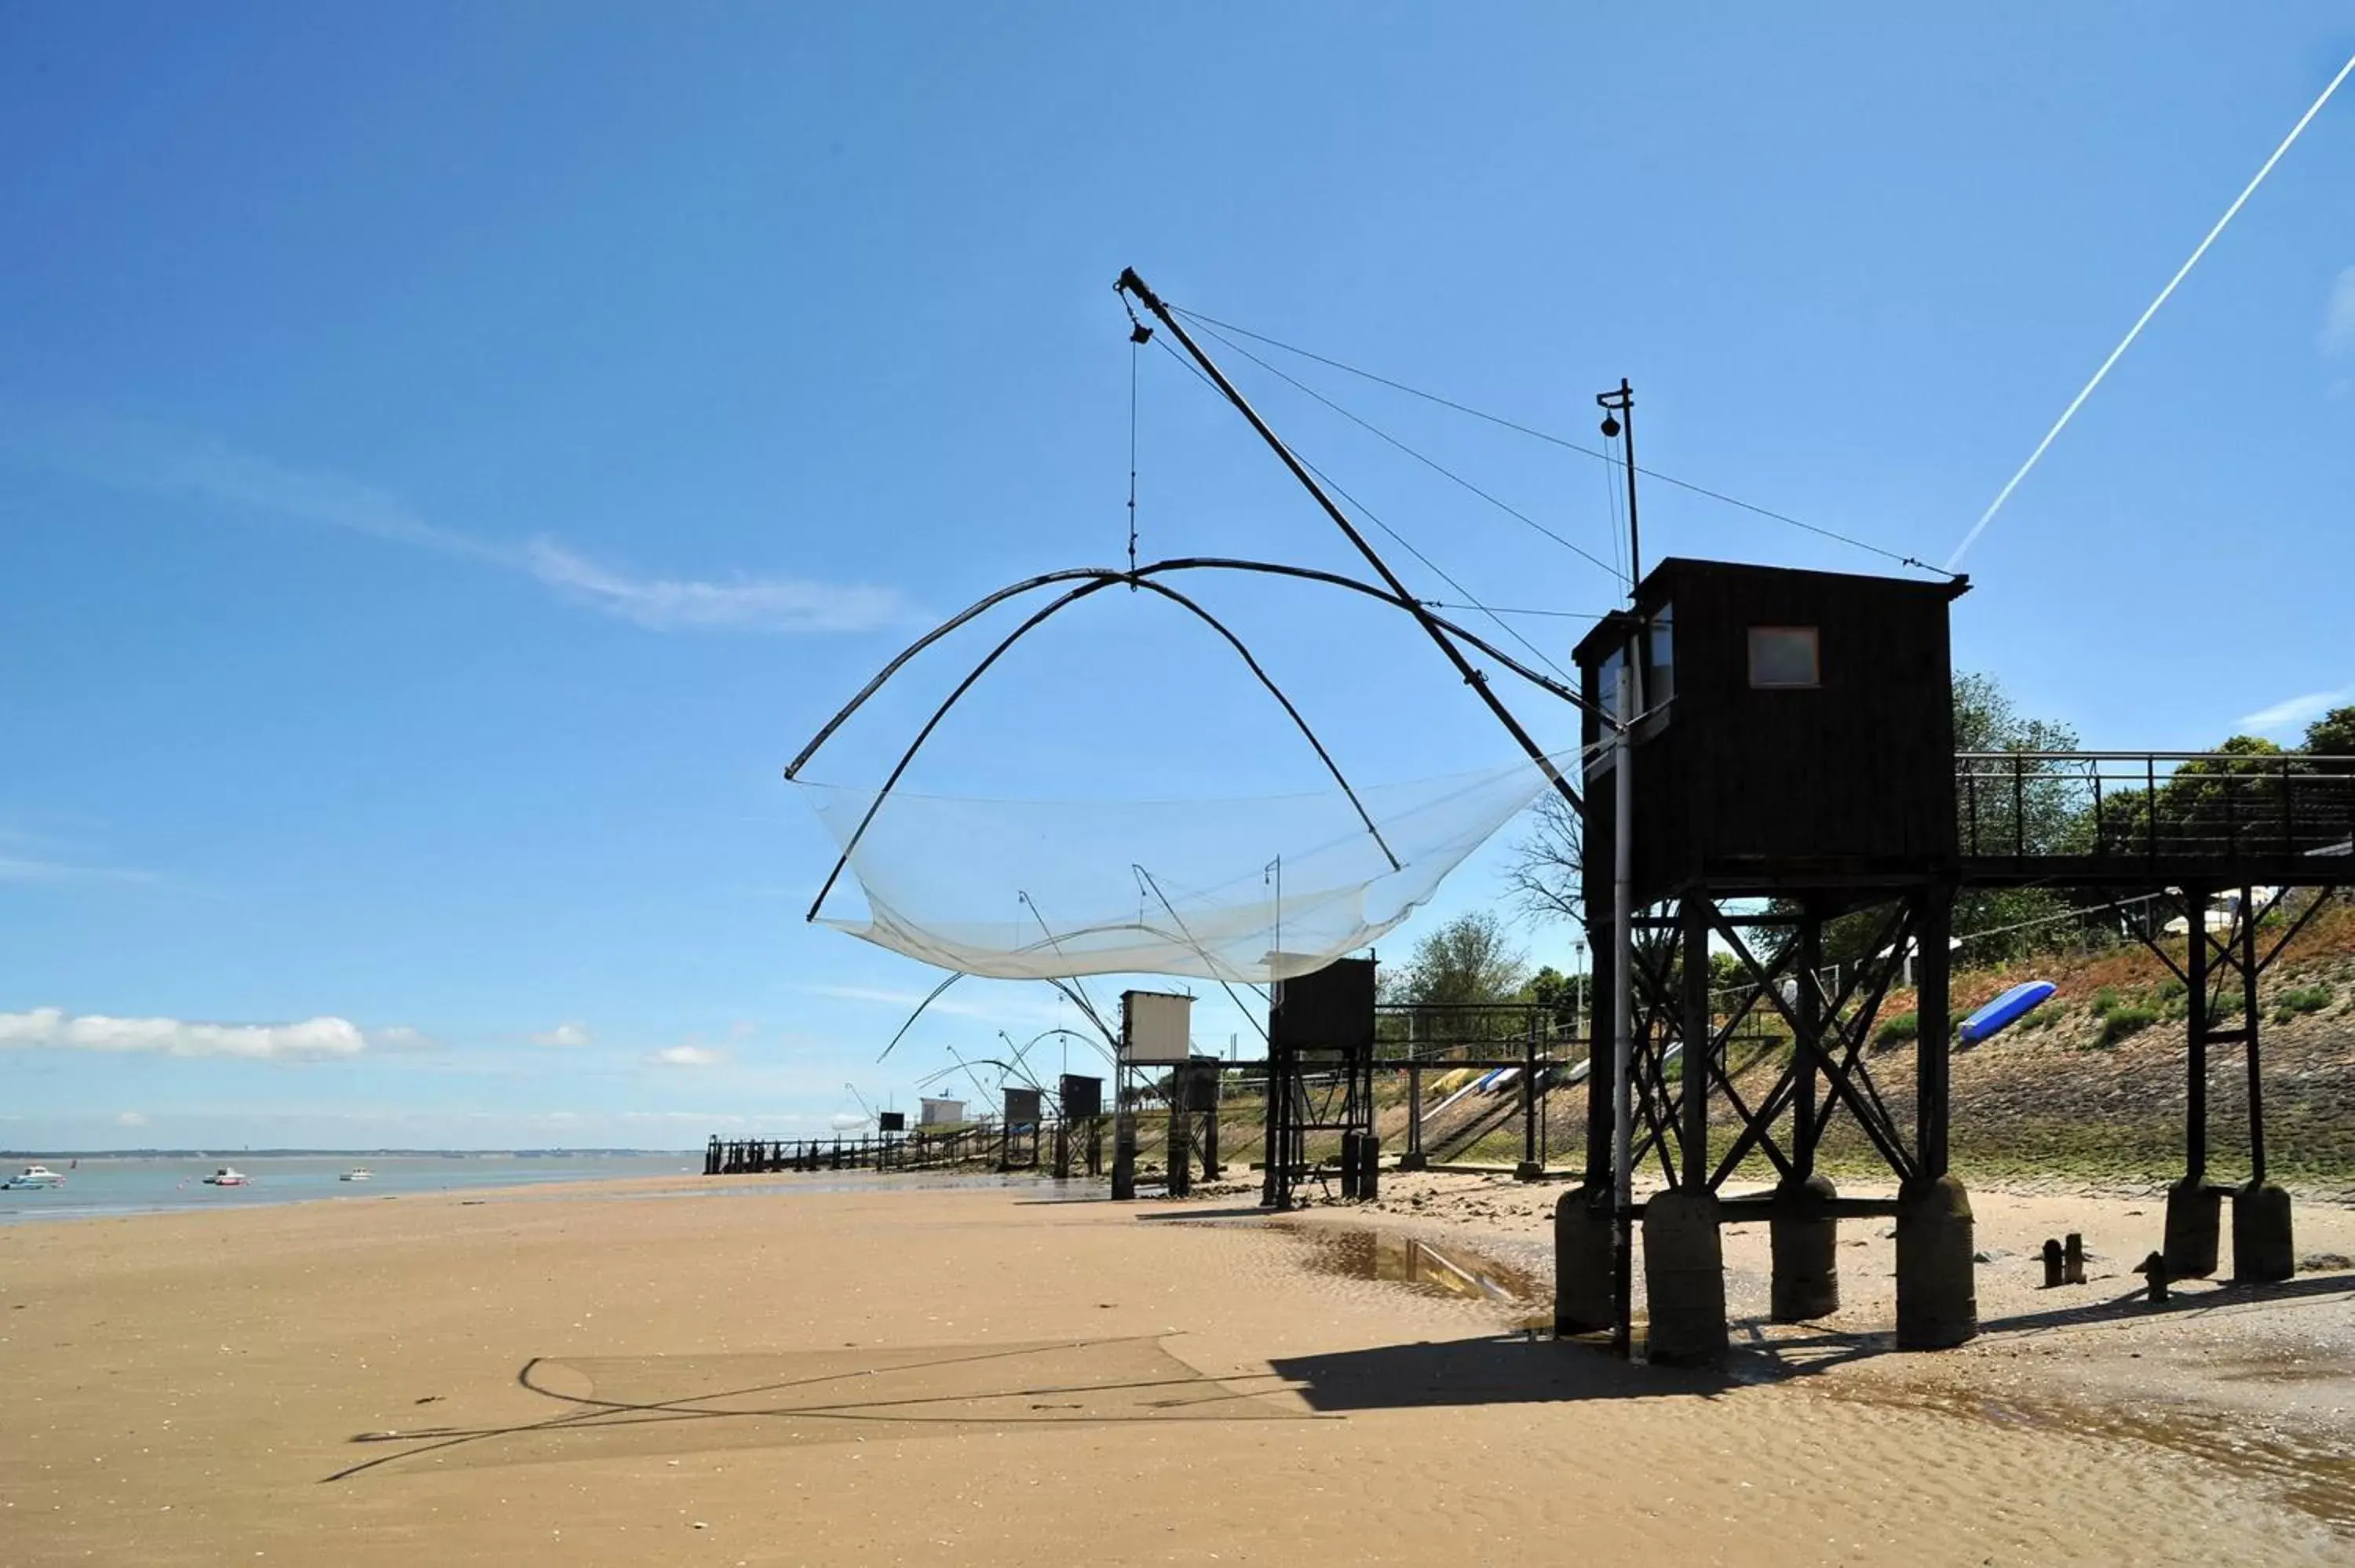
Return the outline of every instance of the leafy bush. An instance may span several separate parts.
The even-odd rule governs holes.
[[[1919,1034],[1919,1021],[1917,1012],[1908,1012],[1889,1018],[1881,1024],[1875,1035],[1877,1046],[1883,1049],[1915,1041]]]
[[[2277,1023],[2286,1023],[2296,1015],[2319,1012],[2328,1007],[2332,1000],[2332,993],[2327,985],[2317,984],[2312,986],[2289,989],[2277,996],[2274,1022]]]
[[[2159,1022],[2159,1014],[2156,1010],[2137,1005],[2118,1003],[2101,1014],[2102,1025],[2096,1043],[2103,1046],[2112,1045]]]

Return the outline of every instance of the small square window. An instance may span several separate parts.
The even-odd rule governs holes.
[[[1754,688],[1812,688],[1819,684],[1817,629],[1811,627],[1752,627],[1748,634],[1750,685]]]

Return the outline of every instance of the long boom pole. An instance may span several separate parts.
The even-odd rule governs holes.
[[[1583,801],[1550,758],[1491,690],[1485,675],[1474,667],[1297,458],[1133,268],[1124,269],[1115,285],[1117,291],[1134,297],[1163,324],[1220,391],[1241,415],[1409,611],[1571,807],[1583,817]]]
[[[1623,1359],[1631,1354],[1633,1266],[1632,1130],[1634,1116],[1632,1072],[1634,981],[1633,838],[1632,834],[1634,736],[1632,725],[1636,707],[1635,641],[1632,638],[1621,661],[1615,694],[1624,723],[1614,740],[1613,916],[1614,980],[1612,1063],[1613,1118],[1612,1160],[1612,1284],[1614,1298],[1613,1347]],[[1687,1071],[1700,1071],[1700,1065],[1689,1062]]]

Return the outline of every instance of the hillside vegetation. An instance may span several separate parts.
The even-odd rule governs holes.
[[[2168,967],[2140,945],[2121,944],[2082,954],[2045,952],[1955,974],[1952,1012],[1957,1020],[2010,986],[2030,979],[2054,981],[2057,994],[2024,1022],[1978,1046],[1956,1047],[1952,1058],[1954,1166],[1966,1181],[2051,1179],[2137,1186],[2164,1184],[2182,1173],[2188,997]],[[2296,1190],[2355,1198],[2355,900],[2343,898],[2321,911],[2265,974],[2259,988],[2260,1043],[2269,1174]],[[2238,1181],[2247,1171],[2246,1067],[2243,1051],[2229,1045],[2211,1048],[2209,1075],[2211,1179]],[[1915,1054],[1913,994],[1900,991],[1887,999],[1866,1065],[1887,1102],[1910,1134]],[[1823,1160],[1828,1173],[1868,1186],[1887,1184],[1887,1171],[1845,1112],[1828,1128]],[[1549,1096],[1546,1139],[1556,1166],[1575,1160],[1587,1112],[1582,1089]],[[1758,1103],[1789,1058],[1788,1042],[1764,1038],[1736,1045],[1734,1061],[1757,1060],[1736,1079],[1746,1101]],[[1509,1164],[1520,1152],[1518,1118],[1461,1154],[1461,1160]],[[1385,1148],[1403,1146],[1403,1104],[1382,1118]],[[1740,1175],[1771,1181],[1774,1168],[1759,1157]],[[1726,1115],[1717,1102],[1712,1143],[1723,1148]],[[2278,916],[2260,933],[2268,948],[2279,933]]]
[[[1955,977],[1954,1011],[1957,1019],[2013,984],[2030,979],[2053,980],[2057,994],[2025,1021],[1979,1046],[1956,1049],[1952,1060],[1954,1159],[1962,1174],[2078,1174],[2162,1182],[2181,1173],[2188,998],[2179,980],[2149,951],[2133,944],[2080,957],[2047,954]],[[2355,1192],[2355,906],[2343,899],[2322,911],[2264,976],[2259,988],[2260,1053],[2269,1173],[2288,1185]],[[2247,1171],[2246,1055],[2237,1045],[2211,1047],[2208,1078],[2211,1178],[2237,1181]],[[1913,1050],[1894,1042],[1871,1056],[1872,1071],[1892,1103],[1912,1098]],[[1868,1153],[1851,1125],[1833,1140],[1843,1164]],[[1903,1014],[1913,999],[1892,997],[1885,1013]],[[2271,923],[2260,932],[2261,952],[2277,935]],[[2238,1011],[2237,983],[2226,1011]]]

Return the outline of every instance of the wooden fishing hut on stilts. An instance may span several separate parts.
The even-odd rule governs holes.
[[[1615,1043],[1593,1053],[1585,1181],[1557,1206],[1559,1329],[1626,1334],[1633,1312],[1629,1230],[1641,1219],[1651,1360],[1700,1364],[1721,1358],[1727,1335],[1717,1190],[1755,1149],[1769,1157],[1779,1182],[1758,1208],[1773,1222],[1774,1315],[1798,1320],[1836,1308],[1835,1228],[1838,1217],[1893,1206],[1841,1200],[1814,1166],[1824,1123],[1837,1106],[1851,1113],[1897,1177],[1899,1340],[1909,1346],[1954,1345],[1975,1333],[1970,1206],[1947,1168],[1948,928],[1959,871],[1947,613],[1966,582],[1936,583],[1670,558],[1640,581],[1631,609],[1605,619],[1575,649],[1586,701],[1624,718],[1617,736],[1587,712],[1583,895],[1596,926],[1596,1040]],[[1850,967],[1839,995],[1824,996],[1815,979],[1826,921],[1874,910],[1891,955],[1918,949],[1919,1069],[1910,1138],[1872,1082],[1862,1051],[1902,960]],[[1795,1041],[1790,1066],[1763,1101],[1748,1105],[1725,1070],[1724,1043],[1759,1004],[1779,1011]],[[1710,996],[1710,947],[1732,952],[1750,985],[1722,1018]],[[1735,1114],[1732,1139],[1712,1156],[1709,1103],[1716,1093]],[[1656,1162],[1664,1189],[1635,1203],[1631,1174]]]
[[[1838,1309],[1837,1224],[1841,1217],[1895,1216],[1898,1345],[1913,1350],[1955,1346],[1977,1333],[1971,1207],[1949,1166],[1952,921],[1958,889],[2051,887],[2092,909],[2174,900],[2186,911],[2180,957],[2151,928],[2132,928],[2187,988],[2185,1176],[2169,1191],[2163,1258],[2169,1278],[2217,1272],[2222,1202],[2232,1201],[2234,1277],[2274,1282],[2294,1272],[2289,1195],[2266,1177],[2258,978],[2338,889],[2355,885],[2355,758],[2166,753],[1957,753],[1954,744],[1947,614],[1967,581],[1927,582],[1670,558],[1640,581],[1630,609],[1607,618],[1576,649],[1587,711],[1583,893],[1597,935],[1595,1049],[1583,1182],[1557,1206],[1557,1328],[1567,1334],[1610,1330],[1624,1346],[1633,1319],[1632,1225],[1642,1223],[1650,1360],[1700,1364],[1721,1359],[1728,1341],[1719,1227],[1735,1216],[1771,1223],[1773,1319],[1803,1321]],[[2212,1052],[2242,1049],[2249,1099],[2246,1182],[2213,1181],[2207,1097]],[[1911,1125],[1884,1097],[1867,1056],[1883,1001],[1911,972],[1918,1001]],[[1816,1167],[1826,1125],[1845,1111],[1898,1181],[1896,1198],[1843,1198]],[[1775,1012],[1794,1040],[1789,1064],[1753,1104],[1726,1063],[1726,1042],[1759,1009]],[[1861,915],[1875,934],[1823,984],[1826,924]],[[1721,1186],[1755,1153],[1777,1173],[1768,1194],[1721,1200]],[[1739,978],[1722,1007],[1711,991],[1711,946],[1732,957]],[[1632,1174],[1657,1163],[1660,1188],[1636,1203]],[[2211,903],[2230,895],[2221,932]]]

